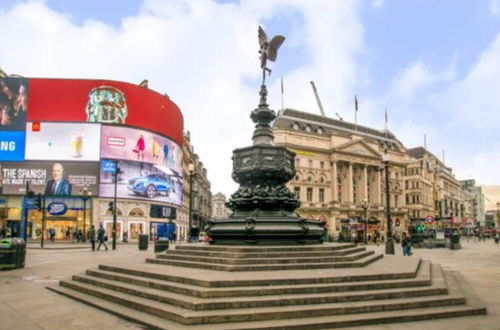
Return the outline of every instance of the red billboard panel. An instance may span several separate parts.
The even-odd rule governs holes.
[[[182,145],[183,131],[183,118],[178,106],[167,97],[147,88],[128,83],[105,80],[59,79],[53,79],[31,78],[29,81],[30,87],[28,103],[28,120],[35,122],[49,121],[70,122],[97,122],[111,124],[123,124],[136,126],[157,132],[175,141],[178,145]]]

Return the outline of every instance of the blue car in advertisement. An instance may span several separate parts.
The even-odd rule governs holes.
[[[161,193],[165,194],[168,197],[172,188],[172,181],[170,176],[164,174],[158,173],[154,173],[141,177],[133,178],[129,180],[128,189],[135,193],[139,195],[143,195],[151,199]]]

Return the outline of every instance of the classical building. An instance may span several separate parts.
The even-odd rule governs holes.
[[[211,218],[212,212],[212,201],[211,184],[207,177],[207,170],[195,152],[190,140],[190,133],[189,131],[184,135],[183,152],[183,162],[182,166],[183,170],[183,206],[179,210],[178,220],[182,223],[178,236],[180,240],[186,240],[188,234],[189,222],[189,210],[191,205],[192,218],[191,225],[200,228],[204,228],[207,220]],[[190,200],[192,196],[192,205]],[[191,181],[193,184],[191,187]]]
[[[220,192],[219,192],[212,197],[212,218],[215,219],[227,219],[231,213],[231,210],[226,207],[225,202],[226,204],[226,199],[225,195]]]
[[[474,225],[479,222],[480,224],[484,224],[485,218],[485,206],[484,195],[482,191],[482,187],[476,185],[475,180],[471,179],[465,180],[460,181],[463,190],[467,195],[469,200],[471,200],[471,206],[470,215],[466,215],[467,219],[471,219],[474,223]]]
[[[408,230],[408,211],[405,204],[404,172],[408,156],[402,143],[389,131],[382,131],[343,121],[290,109],[285,109],[279,113],[273,125],[276,144],[285,146],[296,153],[296,177],[288,183],[289,189],[296,193],[302,204],[297,213],[306,218],[327,221],[328,233],[332,238],[341,235],[345,238],[360,240],[363,233],[365,214],[368,219],[368,235],[373,236],[377,230],[385,237],[386,225],[385,207],[386,203],[384,171],[384,152],[388,160],[389,172],[389,190],[391,214],[395,236],[399,236],[402,230]]]
[[[438,223],[438,227],[448,227],[453,219],[454,226],[473,227],[476,223],[481,202],[482,197],[476,197],[476,193],[483,194],[474,188],[475,182],[469,182],[472,180],[467,180],[469,188],[463,189],[464,183],[457,180],[451,169],[453,168],[447,166],[432,153],[422,147],[417,147],[406,150],[410,158],[407,166],[405,184],[407,188],[406,202],[412,218],[424,218],[430,216],[443,220]]]

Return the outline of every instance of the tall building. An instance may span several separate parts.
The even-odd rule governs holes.
[[[408,157],[404,146],[390,131],[381,131],[347,122],[286,108],[279,113],[273,125],[276,144],[285,146],[296,153],[296,177],[288,183],[289,189],[295,193],[302,203],[298,213],[305,218],[326,221],[329,235],[333,237],[341,236],[360,241],[363,233],[366,205],[366,212],[368,233],[371,237],[378,231],[385,235],[386,227],[386,192],[384,174],[384,152],[388,160],[389,172],[389,191],[393,232],[397,238],[403,230],[408,230],[408,211],[405,205],[404,172]]]
[[[467,194],[472,202],[470,216],[467,218],[473,220],[474,224],[479,223],[484,225],[485,221],[485,206],[484,195],[482,191],[482,186],[476,186],[475,180],[471,179],[465,180],[460,181],[462,188]]]
[[[186,240],[189,233],[189,226],[190,206],[191,208],[191,226],[195,226],[203,230],[207,221],[211,218],[212,212],[212,201],[211,184],[207,176],[207,170],[199,158],[198,154],[194,153],[194,148],[191,143],[189,130],[184,136],[184,141],[182,150],[183,154],[183,161],[182,165],[184,182],[183,183],[183,205],[181,209],[182,227],[178,234],[179,240]],[[190,200],[192,197],[192,203]]]
[[[225,195],[220,192],[216,194],[215,194],[212,199],[212,218],[215,219],[227,219],[231,213],[231,210],[226,207],[225,202],[226,204],[226,199]]]

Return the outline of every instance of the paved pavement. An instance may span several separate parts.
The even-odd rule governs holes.
[[[95,267],[100,263],[126,262],[132,264],[144,263],[144,258],[153,256],[152,246],[148,251],[138,251],[136,244],[118,246],[116,251],[99,251],[93,252],[88,249],[28,249],[25,269],[0,272],[0,329],[116,329],[141,329],[135,325],[103,312],[56,294],[45,289],[46,285],[82,272],[86,269]],[[463,249],[454,251],[447,249],[414,249],[414,255],[407,258],[418,258],[427,259],[463,274],[464,280],[473,286],[475,292],[488,308],[488,316],[469,317],[420,322],[394,324],[378,326],[362,327],[367,330],[406,329],[451,329],[455,330],[490,329],[500,329],[500,245],[491,241],[476,243],[463,243]],[[369,246],[369,248],[383,252],[383,247]],[[401,256],[401,246],[396,246],[396,253]]]

